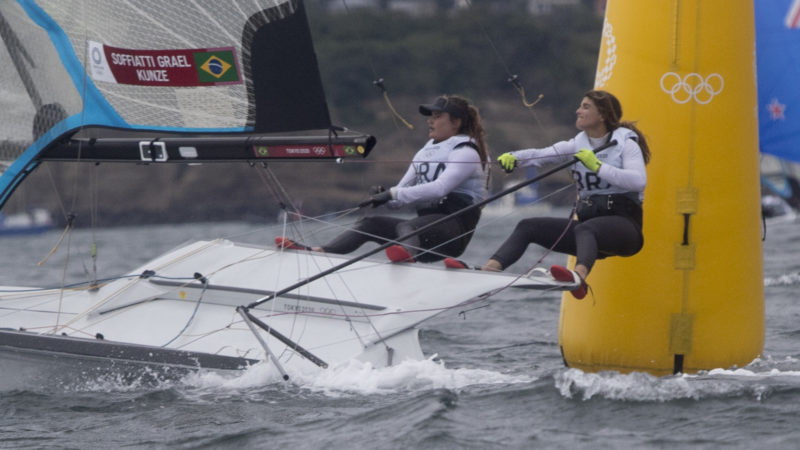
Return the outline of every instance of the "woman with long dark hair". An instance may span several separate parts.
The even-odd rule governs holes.
[[[497,160],[508,172],[516,168],[563,162],[576,157],[580,162],[573,165],[572,174],[578,189],[577,218],[530,218],[520,221],[510,236],[484,265],[482,270],[501,271],[520,259],[530,242],[578,257],[574,271],[559,265],[552,266],[550,270],[555,280],[577,282],[580,286],[571,293],[579,300],[586,295],[587,285],[585,281],[597,259],[613,256],[632,256],[643,247],[642,220],[642,201],[647,179],[645,168],[650,159],[650,151],[643,134],[632,122],[622,122],[622,106],[615,96],[603,90],[591,90],[585,94],[576,112],[576,127],[581,131],[571,140],[558,142],[543,149],[527,149],[504,153]],[[463,262],[450,258],[445,260],[447,267],[462,268],[466,266]],[[592,150],[614,140],[618,143],[597,154]]]

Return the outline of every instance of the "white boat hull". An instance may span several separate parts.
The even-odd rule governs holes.
[[[31,290],[27,288],[5,288],[0,300],[0,337],[0,351],[25,359],[78,359],[93,367],[99,360],[112,368],[171,367],[178,369],[240,370],[254,363],[268,359],[264,347],[236,309],[242,307],[274,333],[257,328],[260,337],[286,371],[332,366],[355,358],[382,367],[408,359],[424,359],[418,338],[417,325],[441,312],[508,286],[534,289],[570,289],[572,285],[554,281],[546,274],[538,273],[527,278],[509,274],[447,269],[437,265],[388,263],[382,258],[361,260],[331,274],[255,306],[256,302],[311,276],[347,261],[347,257],[302,251],[284,251],[221,240],[196,242],[167,253],[132,272],[131,276],[109,282],[95,289]]]

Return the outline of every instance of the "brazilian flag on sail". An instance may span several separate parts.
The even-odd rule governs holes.
[[[219,51],[201,52],[195,52],[193,55],[198,77],[198,81],[202,83],[216,83],[235,82],[240,81],[240,79],[235,62],[235,58],[233,50],[217,50]]]

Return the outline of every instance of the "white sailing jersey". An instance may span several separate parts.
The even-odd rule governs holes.
[[[416,153],[408,170],[396,186],[391,188],[394,206],[414,203],[419,204],[437,201],[452,192],[469,195],[474,203],[486,199],[488,195],[487,187],[488,167],[484,168],[477,150],[469,145],[458,145],[466,143],[477,145],[468,135],[457,135],[436,143],[431,139]]]
[[[568,141],[561,141],[542,149],[527,149],[511,152],[517,159],[520,167],[537,166],[567,161],[572,158],[582,148],[594,149],[612,140],[617,140],[617,145],[606,149],[596,155],[602,164],[596,174],[578,162],[572,168],[573,179],[578,183],[580,198],[587,198],[592,195],[603,194],[619,194],[629,192],[639,192],[639,201],[643,200],[643,192],[647,182],[644,159],[635,132],[627,128],[619,127],[610,134],[600,138],[591,138],[582,131]]]

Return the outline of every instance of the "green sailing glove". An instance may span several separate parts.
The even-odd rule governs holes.
[[[583,165],[593,172],[597,172],[599,170],[601,163],[593,151],[588,149],[582,149],[574,156],[583,163]]]
[[[517,159],[514,155],[508,152],[502,154],[498,157],[498,161],[505,171],[509,173],[513,171],[517,165]]]

